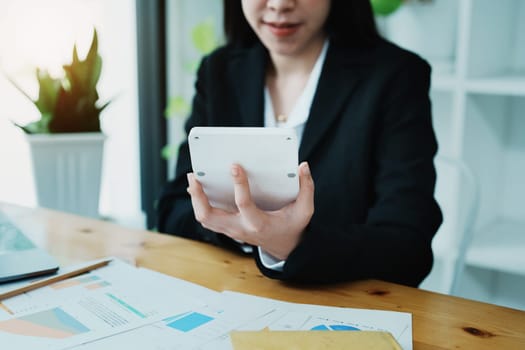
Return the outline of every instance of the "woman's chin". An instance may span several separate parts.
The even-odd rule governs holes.
[[[282,56],[293,56],[297,55],[300,51],[300,47],[296,42],[290,41],[286,42],[282,41],[277,42],[273,41],[265,46],[271,54]]]

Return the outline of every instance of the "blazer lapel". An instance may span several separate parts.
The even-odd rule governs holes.
[[[240,126],[255,127],[260,127],[264,126],[264,88],[265,70],[267,59],[266,53],[262,45],[258,45],[248,49],[241,49],[236,52],[230,61],[229,68],[229,76],[234,78],[230,85],[233,87],[240,112],[240,120],[236,121]]]
[[[340,114],[351,93],[359,83],[363,74],[363,66],[367,64],[365,50],[340,48],[335,43],[330,45],[310,111],[309,117],[305,127],[299,151],[299,160],[302,161],[308,158]],[[240,49],[233,54],[228,67],[229,71],[228,76],[233,78],[231,82],[240,112],[240,119],[234,121],[234,125],[253,127],[264,126],[264,96],[265,70],[267,62],[267,53],[261,44],[254,47],[246,49]]]
[[[350,95],[356,87],[361,79],[363,66],[366,62],[362,51],[357,49],[342,49],[331,43],[329,47],[325,61],[311,107],[309,117],[305,127],[299,151],[299,161],[307,160],[315,148],[321,141],[331,126],[337,119]]]

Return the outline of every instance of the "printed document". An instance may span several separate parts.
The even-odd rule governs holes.
[[[64,349],[156,322],[170,315],[186,312],[190,309],[200,306],[200,301],[186,294],[184,290],[177,290],[178,283],[174,282],[172,278],[144,269],[139,269],[114,259],[109,265],[86,274],[50,285],[3,301],[4,309],[10,316],[0,320],[0,344],[9,344],[9,349],[41,349],[45,350]]]
[[[400,312],[321,306],[285,302],[231,291],[217,292],[204,287],[143,268],[136,268],[115,258],[109,265],[79,276],[62,281],[4,300],[0,309],[0,344],[9,344],[9,350],[28,349],[57,350],[74,348],[78,350],[133,349],[175,350],[188,349],[213,350],[233,350],[229,334],[233,331],[290,331],[388,331],[405,350],[412,350],[412,314]]]

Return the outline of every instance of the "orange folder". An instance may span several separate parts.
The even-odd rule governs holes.
[[[310,350],[343,349],[361,349],[384,350],[403,350],[391,334],[387,332],[365,331],[235,331],[230,333],[230,337],[234,350]]]

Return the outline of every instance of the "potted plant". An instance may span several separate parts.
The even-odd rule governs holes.
[[[370,0],[374,14],[381,16],[387,16],[395,12],[403,3],[407,2],[411,2],[410,0]],[[413,0],[412,2],[416,2],[425,3],[431,2],[433,0]]]
[[[109,102],[99,105],[97,87],[102,67],[102,60],[98,52],[98,41],[96,29],[94,30],[91,44],[85,59],[79,59],[76,43],[74,44],[71,63],[63,65],[63,76],[58,78],[51,77],[48,72],[37,68],[36,73],[39,90],[37,99],[33,99],[11,79],[13,85],[32,101],[40,113],[40,119],[24,126],[18,125],[25,133],[30,146],[38,202],[40,206],[67,211],[87,216],[97,217],[102,163],[103,147],[105,138],[100,127],[100,117],[103,110],[108,106]]]

